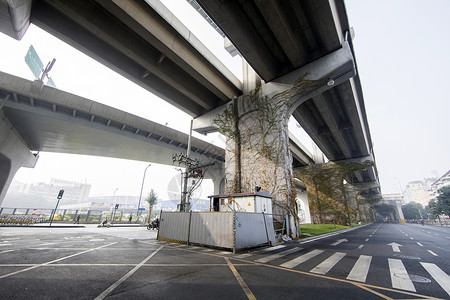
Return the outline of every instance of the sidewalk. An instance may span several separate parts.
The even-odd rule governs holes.
[[[13,227],[34,228],[78,228],[95,227],[99,224],[95,223],[79,224],[63,223],[52,223],[51,227],[49,223],[35,223],[37,224],[23,225],[1,225],[0,223],[0,227]],[[146,227],[146,225],[142,224],[130,223],[132,224],[114,224],[109,227]]]

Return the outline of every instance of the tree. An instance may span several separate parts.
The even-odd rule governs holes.
[[[147,222],[150,222],[152,209],[154,205],[158,202],[158,198],[156,193],[155,193],[153,189],[151,189],[151,191],[147,197],[146,197],[144,201],[145,201],[148,203],[149,207],[149,212],[147,220]]]
[[[402,209],[405,219],[409,220],[414,219],[421,219],[421,217],[420,213],[425,210],[424,209],[422,205],[422,204],[415,202],[410,202],[402,206]]]
[[[442,213],[446,215],[450,216],[450,186],[446,186],[438,190],[439,195],[437,197],[437,204],[440,211]]]

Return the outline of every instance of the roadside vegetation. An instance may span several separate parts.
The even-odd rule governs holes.
[[[302,225],[300,226],[301,232],[300,239],[316,236],[317,236],[329,233],[341,230],[351,228],[351,226],[338,225],[328,224],[308,224],[306,225]],[[353,227],[360,226],[359,224],[353,224]]]

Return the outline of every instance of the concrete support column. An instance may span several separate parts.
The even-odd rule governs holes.
[[[11,183],[16,172],[22,167],[29,167],[33,168],[38,160],[38,156],[31,153],[29,148],[23,141],[19,135],[14,129],[7,119],[2,111],[0,111],[0,204],[1,204]]]
[[[398,220],[402,223],[406,223],[405,220],[401,206],[401,201],[396,201],[396,209],[400,220]]]
[[[270,97],[263,94],[257,89],[251,93],[235,99],[218,118],[222,131],[227,137],[227,141],[225,157],[226,162],[225,169],[225,189],[225,193],[244,192],[253,192],[256,185],[274,196],[273,203],[273,210],[274,214],[297,216],[296,199],[296,190],[293,182],[292,157],[289,147],[288,122],[289,118],[289,99],[282,97]],[[296,228],[299,227],[295,224],[291,224],[293,237],[297,236]]]
[[[300,206],[301,211],[299,211],[299,215],[301,216],[301,223],[304,224],[310,224],[311,222],[311,215],[310,211],[308,198],[306,189],[304,190],[297,190],[297,196],[298,202]]]
[[[225,172],[224,168],[223,163],[216,162],[214,165],[208,167],[207,171],[205,174],[205,179],[211,179],[213,180],[214,188],[214,195],[223,194],[224,192]]]

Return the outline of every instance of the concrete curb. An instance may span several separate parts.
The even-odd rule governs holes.
[[[345,229],[330,233],[318,236],[307,238],[300,240],[291,242],[298,242],[299,244],[303,244],[315,241],[332,236],[338,235],[343,233],[351,231],[357,229],[370,225],[374,223],[368,223],[370,224],[366,224],[356,227]]]

